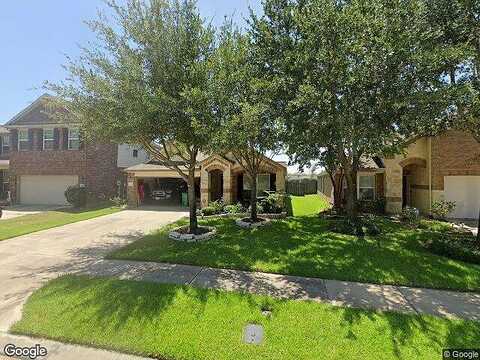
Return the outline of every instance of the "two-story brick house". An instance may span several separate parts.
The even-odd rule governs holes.
[[[65,204],[64,192],[69,185],[83,184],[91,192],[99,196],[112,197],[123,191],[125,176],[122,171],[122,166],[119,162],[119,148],[123,150],[120,159],[125,163],[123,167],[129,167],[132,163],[144,161],[144,153],[139,154],[137,149],[133,150],[131,159],[124,153],[131,148],[111,143],[90,143],[82,141],[78,123],[68,121],[66,117],[53,116],[55,110],[51,108],[48,95],[43,95],[5,124],[7,131],[3,136],[4,143],[10,144],[4,148],[9,154],[9,163],[3,173],[3,179],[8,170],[8,185],[11,196],[12,203],[23,204]]]
[[[5,128],[0,126],[0,203],[8,202],[9,186],[9,173],[8,175],[9,164],[10,144],[9,131]]]

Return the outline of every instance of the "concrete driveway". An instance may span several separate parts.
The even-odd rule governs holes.
[[[0,242],[0,332],[8,330],[12,323],[20,318],[22,305],[30,294],[48,280],[69,272],[81,271],[98,262],[103,258],[105,254],[116,248],[127,244],[165,224],[175,221],[188,214],[182,210],[166,209],[154,211],[148,210],[125,210],[118,213],[34,233],[6,240]]]

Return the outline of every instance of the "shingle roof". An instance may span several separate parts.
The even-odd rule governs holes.
[[[71,122],[64,116],[58,116],[61,115],[65,115],[68,111],[52,103],[53,98],[51,95],[45,94],[38,98],[31,104],[16,115],[4,125],[8,127],[22,125],[32,125],[55,124],[59,123],[59,124]]]

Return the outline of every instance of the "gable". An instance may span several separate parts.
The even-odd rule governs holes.
[[[52,98],[49,94],[44,94],[37,99],[30,105],[16,115],[4,125],[8,127],[25,126],[39,126],[49,124],[62,124],[69,121],[63,116],[58,116],[66,114],[66,110],[52,104]]]

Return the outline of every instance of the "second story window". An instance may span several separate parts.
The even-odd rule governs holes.
[[[0,153],[3,155],[5,155],[9,153],[10,151],[10,138],[9,134],[4,134],[2,137],[2,148],[0,149]]]
[[[69,128],[68,131],[68,149],[71,150],[78,150],[80,147],[80,134],[79,129],[71,128]]]
[[[28,129],[20,129],[18,132],[18,150],[21,151],[25,151],[29,150],[29,138]]]
[[[54,141],[55,143],[54,136],[54,129],[44,129],[43,132],[43,150],[53,150],[54,148]]]
[[[139,150],[135,149],[133,151],[133,158],[138,158],[138,151]]]

